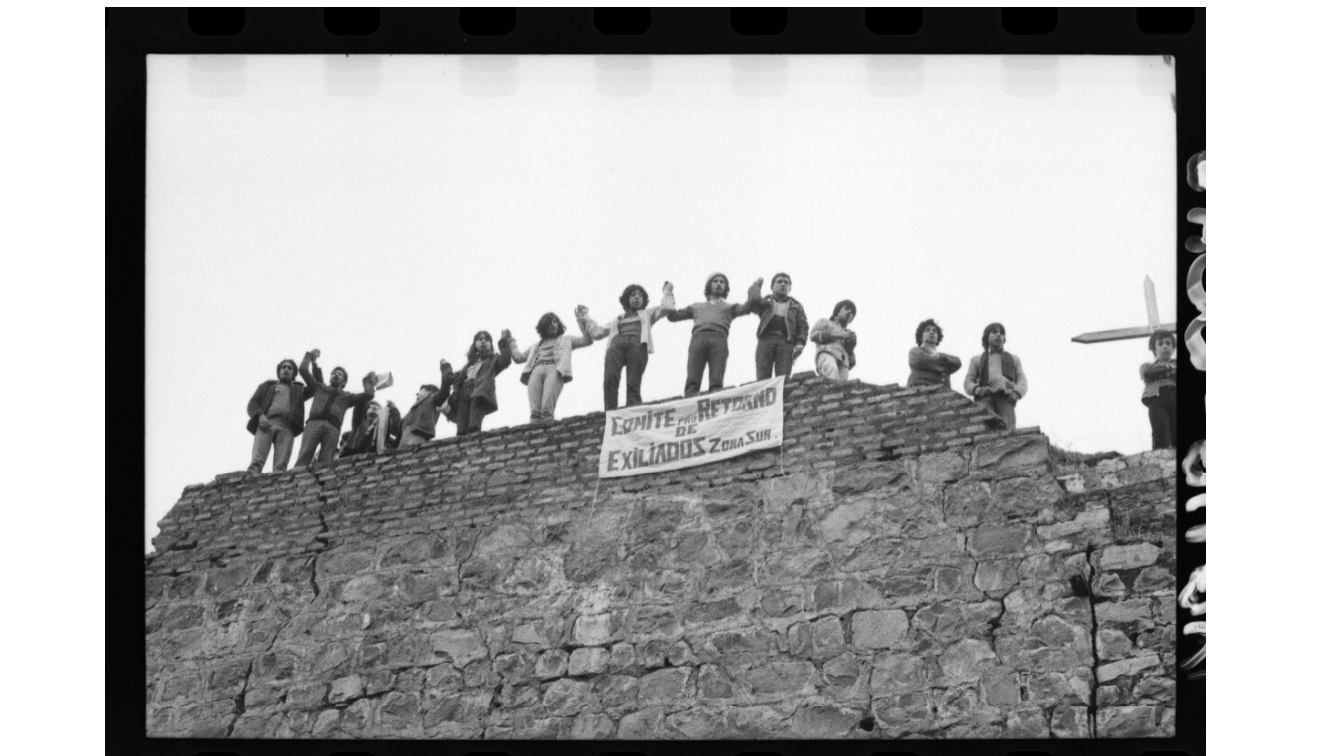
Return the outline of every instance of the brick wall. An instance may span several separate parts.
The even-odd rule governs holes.
[[[516,427],[340,463],[324,472],[295,471],[252,478],[233,473],[189,489],[162,522],[146,565],[147,720],[151,735],[258,737],[1075,737],[1171,733],[1174,695],[1174,460],[1168,452],[1068,464],[1051,459],[1045,437],[1030,429],[1007,435],[977,405],[950,390],[828,383],[805,374],[786,383],[784,447],[688,470],[597,481],[601,412],[538,428]]]

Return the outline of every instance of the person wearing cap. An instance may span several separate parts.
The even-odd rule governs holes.
[[[401,437],[403,428],[402,417],[396,405],[389,400],[385,408],[376,400],[364,404],[355,406],[352,415],[352,430],[342,435],[339,457],[343,458],[361,454],[380,453],[397,448]]]
[[[817,374],[831,380],[848,381],[849,371],[855,365],[854,349],[857,337],[848,327],[856,315],[856,307],[851,300],[843,300],[836,304],[831,317],[818,320],[813,327],[809,337],[816,345],[815,363]]]
[[[709,392],[722,388],[729,352],[727,340],[732,321],[751,312],[746,304],[733,304],[726,301],[729,290],[728,278],[721,271],[710,275],[705,284],[705,302],[694,302],[685,308],[672,310],[665,315],[670,322],[693,320],[694,324],[688,354],[687,375],[684,396],[699,394],[706,364],[709,368]],[[673,286],[669,283],[665,285],[665,296],[672,296]],[[764,279],[757,279],[753,285],[758,291]]]
[[[1151,428],[1153,449],[1172,448],[1175,444],[1176,422],[1176,335],[1164,329],[1157,329],[1149,337],[1149,348],[1156,360],[1141,364],[1140,374],[1145,386],[1140,400],[1147,408]]]
[[[996,322],[986,326],[982,335],[982,346],[985,351],[971,359],[963,386],[965,393],[970,396],[979,404],[995,414],[1003,421],[1007,430],[1011,431],[1016,429],[1015,405],[1027,393],[1028,383],[1019,358],[1003,349],[1006,342],[1006,330],[1002,324]]]
[[[626,407],[639,406],[642,402],[641,389],[642,377],[653,349],[651,334],[652,325],[675,307],[670,283],[665,282],[660,306],[650,307],[648,292],[636,283],[626,287],[619,298],[623,313],[605,325],[599,325],[590,317],[588,308],[581,304],[576,307],[575,313],[582,330],[593,340],[600,340],[612,335],[606,350],[603,388],[605,410],[617,409],[621,371],[626,371]]]
[[[441,359],[440,363],[441,379],[440,385],[424,384],[418,390],[415,401],[402,419],[402,431],[399,443],[400,447],[409,448],[422,444],[434,438],[436,434],[436,425],[439,415],[439,408],[447,399],[450,393],[455,375],[449,362]]]
[[[927,319],[918,324],[916,332],[916,346],[909,351],[910,376],[907,383],[908,387],[923,385],[939,385],[951,389],[950,376],[961,368],[961,360],[955,356],[941,353],[937,348],[943,339],[943,330],[933,319]]]
[[[294,379],[297,373],[297,364],[291,359],[284,359],[276,367],[277,379],[266,381],[259,385],[248,403],[248,431],[254,435],[253,454],[247,472],[253,474],[260,473],[266,459],[274,448],[272,472],[281,472],[288,468],[295,436],[303,425],[303,404],[314,395],[314,388]]]
[[[310,409],[308,421],[304,428],[297,466],[312,466],[315,452],[319,463],[324,465],[333,461],[337,455],[340,431],[347,410],[352,406],[361,406],[372,400],[376,389],[376,377],[371,373],[363,378],[364,391],[357,394],[344,391],[348,375],[344,368],[338,366],[331,371],[331,384],[324,383],[322,372],[316,361],[320,356],[320,350],[315,349],[306,353],[299,366],[299,375],[314,388],[314,396]]]
[[[802,353],[806,346],[809,334],[807,317],[802,304],[790,296],[792,278],[786,273],[780,272],[771,279],[771,294],[763,299],[760,294],[761,278],[749,289],[747,307],[760,317],[757,333],[758,342],[756,353],[756,380],[765,380],[775,376],[787,376],[791,374],[793,363]]]

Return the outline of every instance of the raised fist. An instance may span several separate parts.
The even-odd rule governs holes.
[[[501,335],[500,342],[512,340],[512,338],[510,330],[506,328],[501,331]]]
[[[670,281],[665,281],[663,285],[663,290],[664,294],[669,294],[673,293],[673,285]]]
[[[763,285],[764,281],[763,277],[759,277],[754,281],[753,286],[759,287]]]
[[[575,312],[576,318],[580,319],[584,318],[588,315],[589,309],[581,304],[576,307]]]
[[[441,372],[452,372],[452,367],[450,362],[445,359],[441,359],[440,364]]]
[[[318,359],[321,355],[320,349],[313,349],[309,352],[312,356],[313,360]]]

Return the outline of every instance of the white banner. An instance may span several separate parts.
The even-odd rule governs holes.
[[[698,466],[756,451],[781,446],[783,439],[783,389],[785,380],[782,376],[706,395],[655,405],[607,411],[598,477],[621,477]]]

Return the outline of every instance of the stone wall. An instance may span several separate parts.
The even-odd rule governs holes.
[[[308,471],[248,478],[234,473],[189,489],[165,519],[146,564],[147,728],[150,736],[426,738],[878,738],[1162,736],[1174,733],[1174,458],[1169,451],[1064,464],[1034,428],[1007,435],[978,406],[950,390],[827,383],[807,374],[786,383],[785,447],[685,471],[597,481],[601,412],[538,428],[510,428]]]

